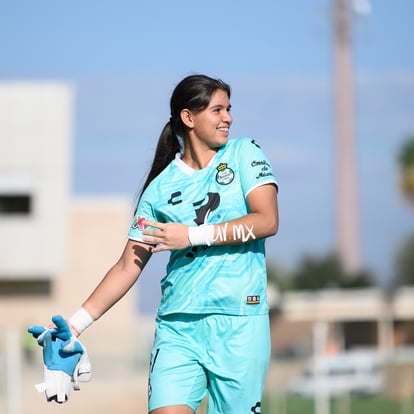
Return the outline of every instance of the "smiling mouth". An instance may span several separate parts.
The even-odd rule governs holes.
[[[229,132],[229,127],[220,127],[218,128],[217,129],[224,132]]]

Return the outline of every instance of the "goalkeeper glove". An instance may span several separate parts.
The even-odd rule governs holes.
[[[54,401],[60,403],[67,401],[70,395],[71,385],[75,390],[79,390],[79,383],[91,380],[91,364],[85,348],[77,338],[72,333],[69,326],[61,315],[52,316],[52,320],[57,327],[49,329],[42,326],[32,326],[28,330],[37,340],[38,344],[43,347],[44,377],[44,382],[35,386],[39,392],[44,392],[48,401]]]

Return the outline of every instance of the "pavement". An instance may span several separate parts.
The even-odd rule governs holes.
[[[5,383],[4,376],[0,375],[0,414],[96,414],[147,414],[147,374],[148,366],[143,362],[139,363],[121,358],[108,361],[107,359],[92,359],[93,376],[91,381],[86,383],[80,383],[80,391],[72,391],[68,402],[61,404],[53,402],[47,402],[44,393],[37,392],[34,385],[43,382],[43,369],[40,351],[36,360],[22,363],[18,382],[15,386],[14,392],[15,398],[11,399],[11,394]],[[265,389],[265,393],[281,392],[286,386],[287,380],[292,374],[292,367],[285,367],[279,364],[271,364]],[[205,414],[205,404],[202,405],[196,414]],[[298,370],[297,366],[293,371]]]
[[[72,391],[69,400],[61,405],[54,402],[47,402],[44,393],[37,392],[34,385],[43,381],[43,371],[42,364],[35,363],[22,365],[20,380],[12,392],[7,387],[5,383],[1,384],[0,393],[0,414],[47,414],[51,413],[74,414],[94,413],[105,414],[147,414],[147,375],[146,368],[134,368],[126,366],[120,366],[111,370],[111,364],[93,364],[93,376],[91,381],[87,383],[80,383],[80,391]]]

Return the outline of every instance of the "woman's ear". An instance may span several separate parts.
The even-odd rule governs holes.
[[[192,128],[194,125],[193,119],[193,115],[191,111],[187,109],[183,109],[180,114],[181,119],[184,125],[188,128]]]

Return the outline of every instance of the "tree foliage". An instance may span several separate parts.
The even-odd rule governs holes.
[[[326,288],[348,288],[367,287],[373,285],[373,279],[368,271],[362,270],[352,274],[346,273],[337,254],[331,253],[323,257],[314,257],[308,256],[303,258],[298,267],[292,276],[292,280],[293,288],[298,289],[316,290]]]
[[[334,253],[330,253],[322,257],[308,256],[304,256],[293,271],[289,272],[282,272],[279,268],[268,266],[269,281],[274,283],[282,290],[316,290],[330,288],[359,288],[372,286],[375,284],[373,276],[368,270],[362,270],[352,274],[346,273],[338,256]]]
[[[401,169],[408,168],[412,166],[414,166],[414,136],[410,136],[404,143],[401,148],[398,158],[399,164],[401,168]]]
[[[268,281],[275,286],[281,291],[289,290],[291,287],[291,283],[290,272],[284,269],[280,266],[272,262],[268,261],[267,264],[267,271]]]
[[[406,285],[414,285],[414,234],[412,234],[403,242],[401,246],[397,252],[396,261],[396,271],[398,279],[399,284]]]
[[[402,193],[409,202],[414,205],[414,136],[409,137],[403,145],[398,156],[399,167],[400,171],[400,185]]]

